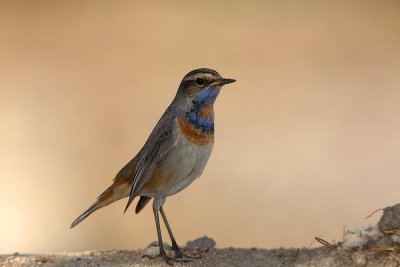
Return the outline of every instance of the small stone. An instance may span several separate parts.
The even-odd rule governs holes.
[[[143,255],[151,256],[155,256],[159,254],[160,252],[159,248],[158,241],[152,241],[143,251]],[[164,248],[167,251],[172,249],[170,245],[166,243],[163,242]]]
[[[45,257],[41,256],[39,256],[35,258],[35,262],[41,264],[49,262],[49,259]]]
[[[374,226],[365,226],[356,229],[348,230],[345,232],[343,240],[343,247],[348,248],[361,248],[372,242],[375,242],[379,238],[381,237],[381,233],[379,231],[378,227]]]
[[[149,247],[145,249],[143,254],[149,256],[155,256],[159,254],[159,250],[158,246],[152,246],[150,247]]]
[[[378,223],[378,227],[383,230],[399,230],[400,228],[400,204],[398,204],[393,206],[385,208],[383,214]]]
[[[195,248],[206,249],[210,250],[214,248],[216,244],[216,243],[213,239],[206,236],[203,237],[199,238],[198,238],[194,240],[190,241],[187,242],[186,246],[193,249]]]

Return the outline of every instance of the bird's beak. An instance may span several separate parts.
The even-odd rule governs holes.
[[[211,84],[211,86],[214,86],[223,85],[235,82],[237,80],[233,79],[222,78],[217,81]]]
[[[232,83],[237,81],[234,79],[229,79],[223,78],[220,80],[220,84],[222,85]]]

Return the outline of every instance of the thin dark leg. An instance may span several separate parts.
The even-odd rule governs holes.
[[[163,220],[168,231],[171,241],[173,250],[175,251],[176,255],[176,256],[181,258],[185,256],[185,257],[197,259],[200,258],[200,255],[193,256],[191,255],[185,255],[180,249],[175,239],[171,229],[164,211],[162,207],[161,206],[160,210]]]
[[[145,255],[142,257],[146,257],[152,259],[159,257],[162,257],[165,262],[170,265],[173,265],[171,261],[174,259],[172,259],[166,255],[165,250],[163,244],[161,231],[158,212],[155,208],[154,210],[154,214],[157,231],[158,240],[159,244],[159,250],[160,252],[158,256],[152,257],[154,256]]]
[[[162,207],[160,208],[160,212],[162,216],[162,217],[167,229],[171,240],[172,246],[172,247],[174,250],[175,251],[179,251],[179,246],[178,246],[171,229],[166,216],[164,211]]]
[[[159,220],[158,210],[154,210],[154,215],[156,224],[157,232],[157,233],[159,244],[160,255],[166,255],[164,248],[162,238],[160,225]]]

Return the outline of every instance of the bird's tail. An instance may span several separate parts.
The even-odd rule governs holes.
[[[122,198],[129,196],[130,190],[128,183],[115,183],[112,185],[100,195],[94,203],[84,212],[71,224],[70,228],[72,228],[79,224],[79,223],[85,219],[95,211],[112,203]]]

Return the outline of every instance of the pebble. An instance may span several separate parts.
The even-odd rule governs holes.
[[[214,248],[216,244],[216,243],[213,239],[206,236],[203,236],[205,237],[198,238],[194,240],[190,241],[187,242],[186,246],[189,248],[195,248],[206,249],[210,250]]]
[[[400,204],[395,205],[390,207],[386,207],[383,212],[383,214],[378,223],[378,227],[381,229],[386,230],[399,230],[400,228]]]

